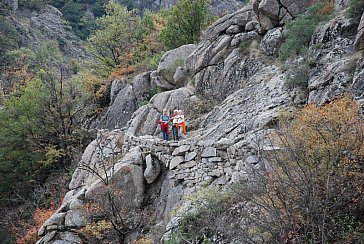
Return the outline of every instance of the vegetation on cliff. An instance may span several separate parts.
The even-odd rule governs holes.
[[[364,241],[363,203],[364,169],[363,171],[364,133],[363,117],[359,112],[357,104],[348,96],[320,107],[313,105],[308,105],[296,114],[292,121],[286,116],[282,116],[278,132],[266,136],[277,147],[273,151],[261,151],[262,160],[266,162],[264,168],[259,170],[251,169],[249,181],[242,181],[223,194],[219,188],[205,189],[190,197],[194,211],[188,211],[181,219],[179,229],[174,237],[177,240],[187,240],[181,243],[210,243],[214,240],[250,240],[254,243],[360,243]]]

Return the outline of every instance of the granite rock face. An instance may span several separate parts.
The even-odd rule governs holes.
[[[281,27],[277,27],[279,28],[270,29],[264,36],[260,44],[260,49],[267,55],[276,58],[278,57],[280,48],[283,42],[283,28]]]
[[[102,128],[106,128],[111,129],[124,127],[130,119],[135,111],[144,104],[147,103],[152,96],[154,92],[157,92],[157,88],[156,84],[152,81],[151,76],[151,72],[145,72],[134,77],[131,81],[123,80],[116,80],[112,82],[111,91],[111,100],[112,104],[108,109],[102,120],[101,124]]]
[[[308,102],[322,104],[333,99],[341,96],[341,95],[350,91],[350,87],[353,74],[352,73],[351,67],[355,65],[354,49],[353,48],[355,33],[354,23],[343,16],[338,16],[317,29],[312,38],[310,46],[310,54],[309,54],[315,65],[310,73],[309,82],[309,91]],[[317,46],[322,46],[321,48],[317,48]]]
[[[252,3],[254,11],[261,26],[263,31],[267,31],[273,28],[283,24],[288,21],[293,19],[306,10],[307,5],[307,1],[299,0],[253,0]]]

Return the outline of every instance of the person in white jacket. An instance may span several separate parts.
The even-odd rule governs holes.
[[[179,139],[177,125],[179,117],[178,112],[178,110],[174,110],[172,116],[171,115],[170,120],[172,120],[172,129],[173,139],[174,141],[178,141]]]
[[[176,126],[179,131],[179,134],[182,135],[182,132],[185,136],[186,134],[186,127],[185,118],[183,114],[183,111],[182,110],[178,110],[178,117],[177,124]]]

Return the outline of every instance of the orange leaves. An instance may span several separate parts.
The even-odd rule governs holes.
[[[34,225],[30,227],[25,236],[17,238],[16,241],[17,244],[24,244],[35,243],[38,239],[38,231],[42,225],[46,220],[52,216],[56,209],[54,205],[54,204],[49,208],[45,209],[37,208],[33,214],[33,217]]]
[[[114,70],[109,76],[108,78],[110,81],[119,79],[124,78],[124,77],[134,73],[135,72],[136,72],[135,66],[129,65],[125,67],[119,66],[116,68]]]
[[[344,152],[353,151],[363,153],[364,145],[364,126],[362,118],[359,114],[359,109],[356,103],[349,97],[347,97],[333,101],[325,106],[319,107],[315,105],[307,105],[301,112],[297,114],[296,118],[290,130],[290,144],[300,144],[309,155],[319,157],[323,159],[335,161],[341,160],[345,157]]]

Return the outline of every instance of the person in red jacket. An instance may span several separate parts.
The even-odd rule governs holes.
[[[168,114],[167,113],[167,109],[163,109],[163,112],[161,116],[160,117],[160,121],[159,121],[161,128],[163,140],[168,141],[169,139],[169,134],[168,125],[170,118]]]

